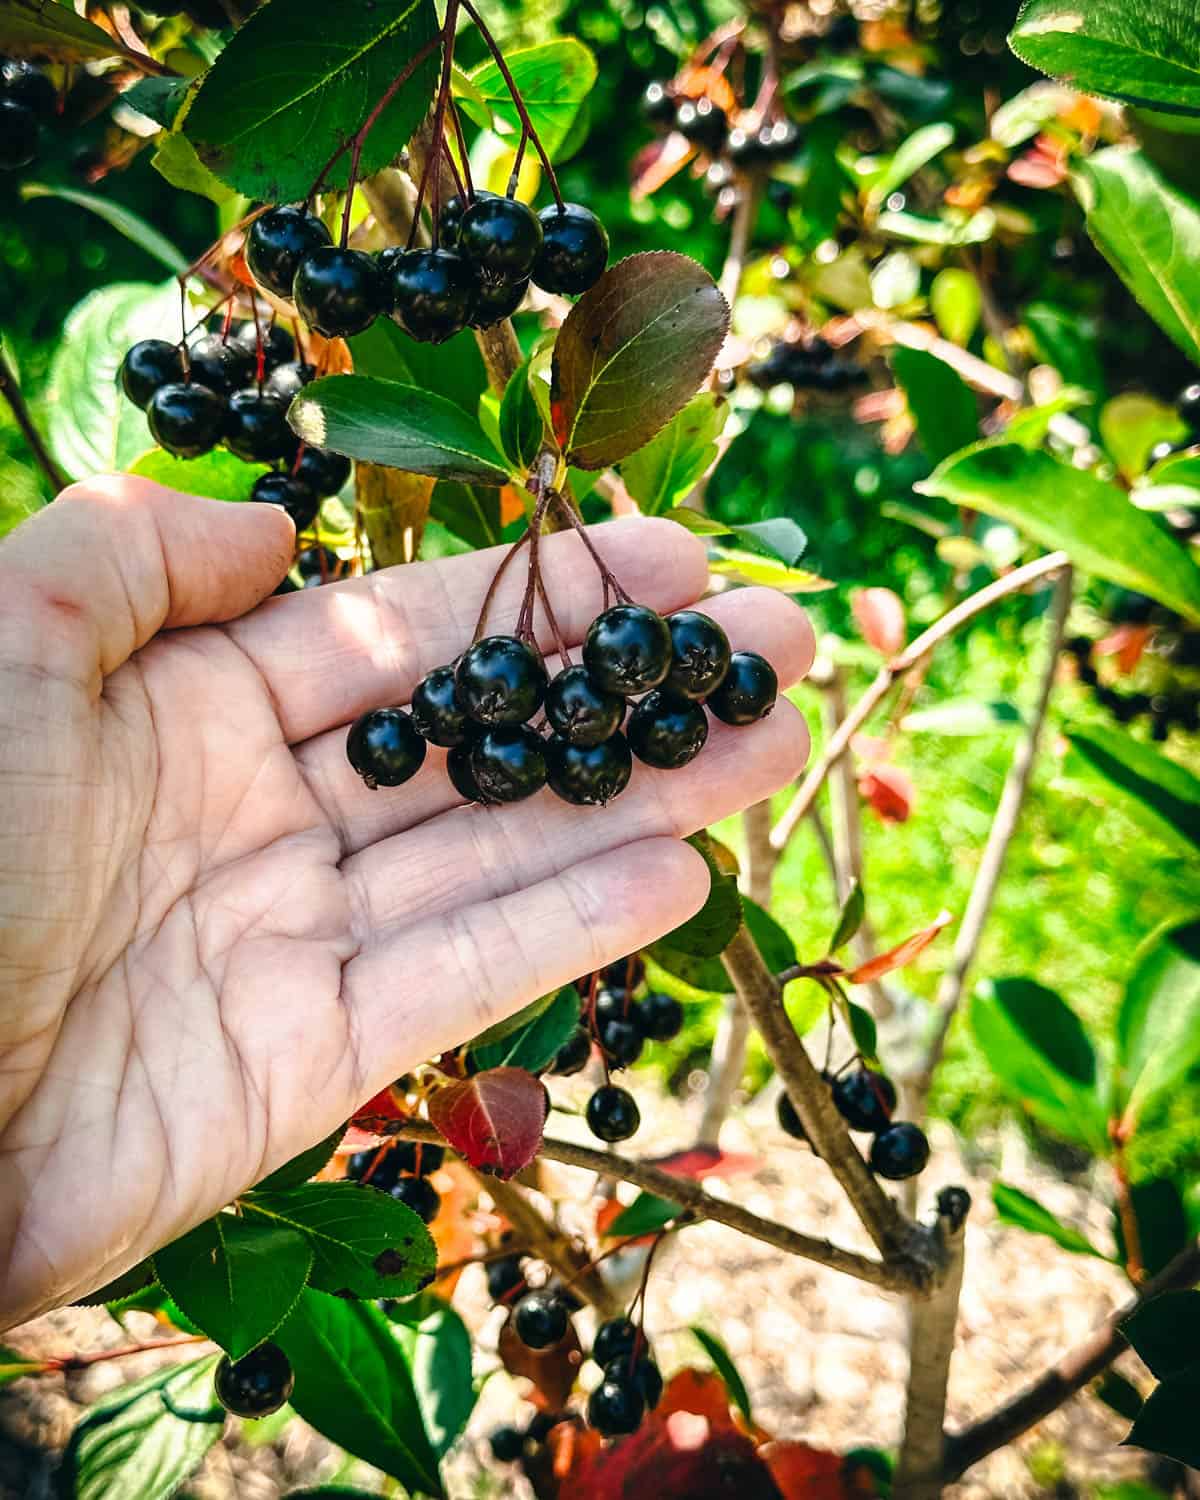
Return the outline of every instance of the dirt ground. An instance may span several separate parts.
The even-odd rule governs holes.
[[[757,1423],[778,1435],[840,1450],[860,1445],[895,1447],[900,1434],[905,1363],[905,1311],[899,1300],[714,1225],[701,1223],[673,1239],[655,1262],[647,1324],[664,1371],[705,1362],[688,1326],[700,1323],[726,1343],[749,1389]],[[1069,1255],[1047,1240],[998,1225],[989,1199],[992,1176],[970,1171],[950,1130],[933,1127],[934,1159],[921,1180],[923,1211],[942,1185],[961,1182],[973,1195],[958,1343],[951,1372],[950,1425],[955,1428],[988,1412],[1082,1337],[1126,1294],[1120,1273],[1100,1260]],[[948,1493],[955,1500],[1017,1500],[1044,1495],[1091,1497],[1095,1486],[1145,1477],[1147,1456],[1117,1447],[1126,1425],[1092,1395],[1077,1397],[1014,1447],[991,1456]],[[62,1378],[22,1381],[0,1392],[0,1500],[51,1500],[54,1461],[83,1405],[118,1383],[145,1375],[160,1356],[141,1355]],[[729,1124],[724,1146],[759,1158],[757,1170],[728,1182],[709,1181],[711,1190],[785,1223],[867,1249],[830,1176],[804,1147],[781,1141],[769,1103],[763,1100]],[[251,1434],[233,1421],[184,1493],[196,1500],[273,1500],[290,1489],[333,1479],[370,1487],[377,1474],[345,1459],[298,1420]],[[524,1494],[523,1481],[487,1470],[486,1435],[497,1423],[530,1414],[512,1380],[501,1374],[485,1382],[476,1414],[447,1467],[452,1499]],[[1016,1134],[997,1145],[1002,1178],[1032,1193],[1067,1221],[1106,1245],[1105,1214],[1084,1188],[1065,1184],[1029,1158]],[[55,1355],[118,1346],[129,1341],[102,1310],[67,1309],[16,1331],[6,1340],[25,1352]],[[487,1305],[482,1274],[472,1267],[460,1282],[454,1303],[477,1331],[476,1374],[494,1372],[498,1314]],[[654,1156],[687,1144],[694,1113],[672,1099],[646,1100],[637,1146]],[[590,1178],[555,1167],[558,1184],[578,1195],[564,1210],[565,1223],[582,1226]],[[552,1132],[585,1138],[581,1120],[555,1113]],[[634,1286],[641,1267],[634,1252],[612,1271]],[[1145,1389],[1149,1379],[1133,1355],[1119,1367]],[[130,1331],[154,1336],[152,1319],[134,1314]]]

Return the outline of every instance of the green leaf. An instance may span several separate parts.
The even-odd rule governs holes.
[[[1178,1085],[1200,1059],[1200,920],[1170,929],[1153,938],[1143,951],[1126,988],[1117,1019],[1117,1069],[1118,1107],[1123,1109],[1125,1121],[1131,1126],[1154,1099]]]
[[[1092,1394],[1112,1410],[1129,1421],[1134,1420],[1141,1408],[1144,1400],[1137,1388],[1125,1377],[1110,1369],[1103,1374],[1090,1388]],[[1130,1490],[1121,1488],[1098,1491],[1095,1500],[1162,1500],[1162,1492],[1135,1486]]]
[[[1064,107],[1065,91],[1039,80],[1003,103],[992,113],[989,123],[990,137],[1011,150],[1039,134],[1048,123],[1059,115]]]
[[[865,914],[865,898],[862,886],[858,881],[854,880],[840,910],[837,925],[829,945],[829,953],[835,953],[847,944],[859,930]]]
[[[723,872],[715,860],[707,834],[698,834],[686,840],[705,858],[710,874],[710,891],[702,908],[689,920],[666,935],[661,942],[668,947],[696,958],[714,958],[724,951],[737,931],[742,919],[742,904],[735,876]]]
[[[192,141],[180,131],[170,131],[158,137],[152,162],[155,169],[166,182],[179,190],[197,194],[219,205],[236,200],[236,192],[213,173],[201,160]]]
[[[59,62],[75,62],[133,55],[109,34],[56,0],[0,0],[0,35],[6,55],[37,60],[47,59]]]
[[[898,346],[892,352],[893,371],[905,394],[922,446],[932,463],[938,464],[958,450],[975,442],[978,435],[978,408],[975,396],[963,380],[947,363],[926,351]]]
[[[402,1347],[411,1374],[426,1431],[435,1454],[441,1459],[465,1427],[478,1397],[472,1377],[472,1346],[470,1334],[458,1313],[443,1300],[431,1294],[423,1294],[406,1302],[387,1304],[386,1313],[392,1325],[392,1333]]]
[[[1067,1139],[1078,1141],[1100,1156],[1108,1152],[1107,1117],[1096,1090],[1096,1056],[1081,1022],[1056,993],[1029,979],[1011,978],[982,983],[972,998],[969,1014],[971,1029],[990,1066],[1003,1086],[1042,1122]]]
[[[186,1481],[221,1434],[226,1412],[215,1403],[213,1377],[217,1354],[185,1365],[172,1365],[101,1397],[78,1422],[65,1451],[57,1480],[59,1493],[71,1500],[166,1500]],[[197,1414],[186,1417],[175,1414],[184,1412]]]
[[[997,223],[995,212],[984,207],[969,217],[958,215],[953,217],[933,218],[904,211],[885,211],[878,216],[876,227],[881,233],[919,243],[951,247],[983,243],[992,238]]]
[[[694,396],[711,369],[729,327],[729,307],[710,275],[696,262],[672,251],[637,253],[609,268],[572,308],[559,331],[553,353],[551,398],[555,434],[569,462],[583,469],[599,469],[622,460],[644,445]]]
[[[723,431],[728,413],[728,403],[713,392],[705,391],[695,397],[651,440],[621,464],[621,475],[627,488],[645,514],[659,515],[680,504],[714,463],[718,453],[717,440]]]
[[[491,486],[482,487],[449,482],[440,482],[435,485],[430,507],[431,516],[473,549],[497,545],[501,539],[499,491]]]
[[[183,493],[234,502],[248,500],[255,481],[260,475],[269,471],[267,466],[250,464],[224,449],[215,449],[197,459],[180,459],[160,448],[152,448],[137,457],[128,467],[128,472],[150,479]]]
[[[698,536],[736,536],[755,550],[780,563],[787,569],[791,569],[807,548],[807,534],[791,517],[780,517],[752,523],[732,524],[715,519],[702,512],[679,506],[669,511],[666,517]]]
[[[472,1047],[471,1056],[480,1072],[502,1066],[520,1067],[534,1073],[540,1073],[552,1063],[556,1054],[579,1025],[580,997],[574,986],[566,986],[524,1026],[500,1039]]]
[[[856,1049],[865,1061],[874,1063],[877,1059],[877,1027],[873,1016],[864,1007],[853,1001],[846,1001],[846,1018]]]
[[[295,1387],[290,1401],[297,1413],[333,1443],[394,1477],[411,1490],[438,1497],[443,1494],[436,1456],[426,1430],[404,1347],[381,1312],[370,1303],[348,1302],[309,1289],[276,1337],[295,1370]]]
[[[1110,581],[1147,594],[1192,619],[1200,619],[1200,571],[1184,549],[1161,529],[1160,524],[1134,507],[1123,490],[1091,473],[1061,464],[1046,453],[1007,443],[995,445],[983,443],[944,461],[927,480],[914,486],[919,492],[978,509],[1015,525],[1043,546],[1064,549],[1078,565]]]
[[[1141,153],[1124,147],[1114,147],[1095,154],[1079,167],[1072,181],[1086,216],[1089,235],[1142,306],[1192,362],[1200,365],[1200,206],[1165,180]]]
[[[336,148],[353,136],[389,85],[438,32],[434,0],[338,0],[335,26],[324,0],[297,0],[260,7],[232,37],[202,82],[183,126],[202,160],[218,177],[251,199],[290,201],[303,198]],[[361,176],[371,176],[399,155],[429,106],[438,72],[439,49],[434,47],[384,110],[362,147]],[[350,153],[346,151],[325,178],[327,187],[343,188],[349,180]],[[265,66],[263,59],[277,59],[277,66]]]
[[[1033,337],[1037,356],[1058,370],[1064,381],[1082,388],[1089,393],[1100,394],[1105,388],[1105,380],[1094,333],[1081,319],[1077,311],[1042,303],[1034,303],[1025,308],[1024,321]]]
[[[678,1217],[683,1210],[678,1204],[643,1190],[606,1228],[605,1236],[614,1238],[637,1237],[656,1232]]]
[[[1163,1383],[1147,1399],[1122,1446],[1136,1446],[1171,1458],[1190,1467],[1200,1467],[1200,1426],[1195,1418],[1200,1408],[1200,1374],[1173,1378]]]
[[[239,1200],[244,1215],[298,1231],[307,1237],[315,1253],[310,1285],[321,1291],[371,1298],[402,1296],[422,1288],[436,1268],[436,1246],[422,1222],[411,1210],[384,1193],[361,1189],[354,1183],[307,1183],[282,1192],[253,1191]]]
[[[1148,1300],[1120,1325],[1121,1332],[1156,1378],[1165,1380],[1200,1365],[1200,1292],[1193,1290],[1166,1292]]]
[[[1106,402],[1099,413],[1099,428],[1105,447],[1124,477],[1131,480],[1144,473],[1150,451],[1160,442],[1178,442],[1188,436],[1188,428],[1171,406],[1143,393],[1125,392]]]
[[[1200,848],[1200,779],[1185,767],[1120,730],[1098,725],[1066,732],[1075,750],[1114,788],[1131,800],[1130,809],[1157,831],[1168,834],[1191,849]]]
[[[592,52],[576,38],[566,37],[505,53],[505,61],[520,92],[533,125],[549,156],[554,159],[568,138],[580,108],[595,83],[598,68]],[[495,121],[504,122],[510,135],[520,136],[521,122],[496,62],[488,60],[466,75],[476,97],[485,103]]]
[[[154,1268],[159,1281],[186,1315],[237,1361],[273,1333],[291,1312],[304,1288],[313,1262],[313,1249],[302,1232],[222,1212],[155,1253]]]
[[[693,1325],[690,1330],[710,1359],[726,1387],[730,1397],[749,1425],[754,1423],[748,1391],[729,1353],[718,1339],[703,1328]]]
[[[123,92],[122,101],[168,131],[172,129],[186,101],[195,81],[188,77],[144,77]]]
[[[412,339],[390,317],[380,317],[366,330],[348,341],[357,374],[377,377],[434,392],[458,405],[473,421],[477,416],[480,398],[489,388],[488,374],[476,341],[469,337],[452,338],[439,344],[423,343]]]
[[[514,372],[507,385],[500,405],[499,422],[499,436],[501,447],[515,471],[527,470],[534,462],[542,445],[544,430],[542,415],[530,386],[528,359]]]
[[[1045,440],[1055,416],[1091,402],[1093,398],[1090,392],[1079,386],[1065,386],[1050,400],[1038,406],[1023,409],[1015,414],[1004,431],[1005,440],[1034,450],[1041,446]]]
[[[416,387],[359,375],[337,375],[312,382],[296,397],[289,410],[289,422],[304,441],[358,459],[468,484],[503,485],[510,479],[507,467],[474,419],[449,400]]]
[[[836,587],[835,583],[805,569],[787,566],[779,561],[736,549],[718,548],[709,557],[709,568],[712,573],[733,578],[741,582],[774,588],[789,594],[819,592]]]
[[[53,1366],[43,1361],[29,1360],[7,1346],[0,1345],[0,1389],[18,1379],[37,1375],[51,1370]]]
[[[719,957],[701,958],[680,949],[670,936],[648,950],[651,956],[662,971],[679,981],[690,991],[711,994],[733,993],[733,985]],[[793,941],[780,923],[758,904],[744,895],[741,899],[743,918],[768,967],[775,973],[799,962]]]
[[[921,269],[914,256],[905,251],[897,250],[887,255],[875,264],[870,273],[869,282],[872,302],[877,308],[888,309],[901,308],[916,301],[920,291]]]
[[[954,127],[948,123],[941,122],[923,126],[902,142],[881,173],[871,184],[867,195],[869,204],[877,206],[885,202],[889,195],[954,142]]]
[[[966,736],[995,733],[1000,729],[1019,726],[1022,722],[1019,710],[1009,701],[982,702],[963,699],[949,701],[904,715],[900,727],[904,732],[928,732],[945,735]]]
[[[346,1125],[341,1125],[321,1141],[284,1164],[254,1186],[260,1191],[275,1191],[292,1188],[311,1179],[329,1162],[345,1133]]]
[[[962,346],[967,346],[979,323],[982,313],[982,294],[976,277],[970,272],[957,267],[946,267],[935,276],[930,288],[930,306],[939,329],[944,337]]]
[[[1178,1184],[1172,1178],[1158,1177],[1133,1184],[1130,1189],[1130,1205],[1137,1223],[1140,1257],[1146,1273],[1152,1276],[1162,1270],[1191,1243],[1193,1236],[1189,1225],[1186,1206]],[[1124,1264],[1128,1257],[1121,1212],[1115,1204],[1112,1210],[1112,1228],[1119,1263]]]
[[[94,194],[64,187],[53,187],[37,183],[25,183],[20,190],[22,199],[57,198],[92,212],[174,274],[184,271],[188,265],[188,258],[163,235],[132,210],[107,198]]]
[[[1020,13],[1009,40],[1012,50],[1026,63],[1083,91],[1188,114],[1200,114],[1200,39],[1197,34],[1195,9],[1190,0],[1141,0],[1029,0]]]
[[[1098,1250],[1085,1235],[1061,1222],[1056,1216],[1026,1193],[1010,1185],[997,1182],[992,1187],[992,1198],[1000,1221],[1052,1239],[1062,1248],[1072,1253],[1089,1255],[1107,1260],[1111,1259]]]

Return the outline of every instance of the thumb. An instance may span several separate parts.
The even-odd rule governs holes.
[[[161,629],[227,621],[249,611],[275,588],[290,564],[296,535],[292,522],[279,507],[252,503],[229,503],[197,498],[134,476],[113,474],[73,485],[0,543],[0,594],[7,628],[0,627],[0,651],[12,652],[18,643],[9,631],[19,632],[19,657],[32,657],[48,671],[109,675]]]

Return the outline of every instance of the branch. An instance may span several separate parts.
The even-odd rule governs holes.
[[[67,486],[67,480],[51,456],[47,447],[30,414],[13,372],[4,354],[0,351],[0,391],[11,410],[18,426],[37,464],[49,484],[52,494],[56,494]]]
[[[997,602],[1036,581],[1069,565],[1069,559],[1063,551],[1046,555],[996,580],[958,604],[894,658],[883,666],[875,679],[829,740],[819,758],[805,778],[789,806],[773,830],[770,840],[775,848],[784,848],[800,819],[808,812],[829,772],[845,753],[852,739],[896,681],[958,629]]]
[[[1200,1239],[1195,1240],[1142,1288],[1139,1294],[1112,1313],[1092,1334],[1027,1387],[987,1417],[946,1438],[943,1482],[956,1482],[965,1471],[998,1449],[1007,1445],[1056,1410],[1103,1371],[1129,1347],[1118,1328],[1150,1298],[1165,1292],[1190,1288],[1200,1279]]]

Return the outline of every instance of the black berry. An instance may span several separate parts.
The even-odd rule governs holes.
[[[426,743],[417,732],[408,714],[397,708],[377,708],[363,715],[352,725],[347,738],[347,758],[369,788],[398,786],[410,779],[420,768],[426,756]]]
[[[295,358],[295,345],[292,337],[285,328],[274,322],[257,326],[252,319],[242,323],[234,335],[235,342],[249,353],[257,368],[260,345],[263,358],[264,376],[278,366]]]
[[[474,742],[473,738],[450,750],[446,762],[447,775],[454,789],[468,801],[483,804],[489,802],[490,798],[484,795],[475,777],[471,759]]]
[[[528,291],[529,279],[524,279],[511,284],[483,281],[478,283],[476,296],[469,322],[471,327],[482,329],[489,328],[518,311]]]
[[[293,299],[304,320],[312,329],[326,337],[347,337],[367,329],[383,308],[385,299],[383,279],[373,258],[365,252],[326,245],[310,251],[299,261],[293,287]]]
[[[615,1085],[606,1085],[597,1089],[589,1098],[586,1108],[586,1122],[592,1133],[602,1140],[611,1143],[628,1139],[636,1133],[640,1125],[640,1114],[635,1099],[627,1090]]]
[[[582,1071],[590,1059],[592,1040],[590,1034],[584,1027],[579,1026],[557,1052],[549,1071],[557,1076],[571,1076]]]
[[[457,236],[457,249],[488,279],[511,283],[529,278],[542,241],[542,226],[532,209],[517,199],[504,197],[478,198],[463,213]]]
[[[692,760],[704,746],[708,733],[708,721],[700,704],[675,697],[662,689],[656,689],[641,700],[630,716],[627,728],[628,740],[633,753],[646,764],[662,769],[680,768]]]
[[[749,651],[739,651],[732,654],[728,671],[720,685],[707,700],[707,705],[717,718],[730,725],[743,726],[764,718],[773,709],[778,693],[778,679],[772,666],[760,654]]]
[[[1180,393],[1176,402],[1176,408],[1180,417],[1189,427],[1193,433],[1200,432],[1200,383],[1187,385]]]
[[[290,403],[305,385],[314,378],[315,368],[309,363],[290,361],[278,364],[267,375],[263,385],[264,392],[268,393],[286,404]]]
[[[341,560],[332,550],[324,546],[314,545],[301,550],[296,558],[295,567],[300,576],[305,587],[317,586],[336,580],[340,575],[342,568]]]
[[[253,222],[246,237],[245,258],[251,272],[258,283],[282,299],[291,300],[293,292],[293,283],[301,260],[311,252],[331,244],[331,236],[323,222],[297,206],[281,206],[270,209]]]
[[[440,1207],[440,1197],[436,1190],[424,1176],[404,1176],[399,1178],[390,1191],[391,1197],[412,1210],[427,1224],[435,1218]]]
[[[39,143],[39,130],[37,118],[33,111],[13,99],[0,96],[0,170],[16,170],[28,165],[36,159]]]
[[[43,121],[47,120],[55,113],[57,98],[55,87],[48,75],[35,65],[27,61],[15,59],[4,59],[0,64],[0,95],[21,105]]]
[[[319,508],[319,499],[309,487],[290,475],[279,473],[269,473],[259,477],[255,482],[250,497],[255,502],[279,505],[286,510],[298,532],[307,529],[315,519]]]
[[[472,266],[456,251],[445,249],[415,249],[402,252],[388,263],[387,294],[393,319],[413,338],[423,342],[439,343],[462,330],[470,319],[476,303],[478,280]]]
[[[877,1133],[887,1128],[897,1101],[896,1090],[890,1079],[882,1073],[861,1067],[837,1079],[832,1090],[833,1103],[851,1128],[858,1131]]]
[[[400,1142],[394,1148],[402,1160],[404,1170],[419,1176],[426,1177],[439,1170],[445,1161],[446,1149],[444,1145],[422,1142]]]
[[[151,433],[160,446],[180,458],[195,458],[211,450],[221,438],[226,414],[226,403],[223,397],[201,384],[172,383],[162,387],[153,395],[146,409]]]
[[[610,1437],[633,1433],[639,1427],[646,1409],[641,1392],[635,1384],[606,1376],[605,1380],[589,1395],[587,1410],[587,1422],[603,1436]]]
[[[676,127],[688,140],[715,155],[721,148],[725,140],[727,131],[727,118],[724,111],[707,98],[692,99],[688,98],[679,104],[676,114]]]
[[[667,83],[655,80],[646,87],[642,97],[642,108],[647,119],[657,125],[669,125],[674,122],[676,113],[676,104]]]
[[[525,1280],[521,1257],[517,1255],[508,1255],[486,1264],[486,1277],[489,1296],[494,1303],[505,1301],[511,1293],[524,1286]]]
[[[233,393],[228,402],[226,424],[224,433],[226,446],[239,457],[248,462],[270,462],[283,457],[295,446],[295,438],[286,420],[286,407],[277,399],[252,386]]]
[[[645,963],[639,954],[632,954],[604,967],[601,972],[604,983],[611,989],[634,990],[641,984],[645,974]]]
[[[618,731],[599,745],[583,746],[572,744],[557,736],[551,737],[546,746],[547,780],[552,791],[564,801],[579,806],[604,806],[626,788],[632,772],[632,757],[627,740]]]
[[[781,1092],[778,1097],[776,1109],[778,1123],[785,1133],[795,1139],[805,1142],[809,1140],[806,1130],[790,1098],[785,1092]]]
[[[532,278],[537,286],[548,292],[579,294],[589,289],[604,271],[609,254],[609,239],[602,222],[590,209],[575,203],[566,203],[561,208],[552,204],[538,215],[542,231],[542,243],[533,267]]]
[[[683,1028],[684,1012],[681,1003],[672,996],[659,992],[652,992],[640,1003],[640,1022],[642,1031],[647,1040],[663,1042],[673,1040]]]
[[[726,153],[731,163],[740,168],[747,169],[757,165],[765,160],[766,156],[757,130],[736,127],[729,131],[725,146]]]
[[[584,664],[594,683],[605,692],[627,696],[637,695],[657,686],[664,680],[671,666],[671,634],[666,621],[651,609],[639,605],[621,604],[606,610],[591,623],[583,649]]]
[[[525,1435],[517,1428],[510,1426],[501,1426],[493,1431],[489,1441],[493,1458],[498,1462],[508,1464],[517,1462],[524,1455]]]
[[[875,1137],[871,1147],[869,1165],[878,1175],[890,1180],[903,1180],[918,1175],[927,1164],[930,1154],[929,1143],[923,1131],[912,1122],[900,1122],[889,1126]]]
[[[786,160],[794,154],[800,144],[800,132],[791,121],[777,120],[773,124],[761,127],[757,134],[757,138],[765,159],[769,161],[779,161]]]
[[[340,491],[350,477],[352,463],[348,457],[306,444],[293,468],[294,477],[304,483],[318,495],[323,497],[335,495]]]
[[[456,194],[441,205],[438,223],[438,243],[443,248],[451,248],[456,244],[460,225],[467,205],[467,200]],[[500,195],[481,188],[474,188],[474,200],[492,198]]]
[[[181,382],[183,378],[182,356],[178,346],[159,339],[146,339],[134,344],[127,352],[121,366],[121,383],[126,396],[137,406],[144,410],[157,390],[164,385]]]
[[[605,1380],[633,1386],[641,1396],[646,1408],[651,1410],[657,1406],[663,1392],[663,1378],[658,1367],[648,1355],[643,1354],[631,1361],[628,1355],[613,1360],[604,1369]]]
[[[470,765],[482,800],[506,803],[520,801],[536,793],[546,783],[547,771],[543,742],[536,732],[524,725],[500,725],[486,731],[472,747]]]
[[[598,1024],[613,1019],[625,1020],[634,1002],[627,989],[608,987],[599,990],[596,996],[594,1010],[595,1017]]]
[[[595,684],[584,666],[574,665],[564,669],[551,680],[546,690],[544,704],[547,720],[557,735],[574,745],[595,746],[608,739],[621,725],[626,707],[624,698],[617,694],[606,692]]]
[[[188,351],[188,361],[192,379],[219,393],[228,394],[249,384],[254,378],[254,359],[241,345],[216,333],[211,333],[199,339]]]
[[[591,1358],[605,1368],[615,1360],[631,1357],[640,1338],[638,1330],[631,1320],[625,1317],[617,1317],[601,1323],[597,1329],[593,1342]]]
[[[566,1303],[554,1293],[544,1290],[528,1292],[517,1302],[513,1314],[514,1328],[519,1339],[529,1348],[544,1349],[556,1345],[565,1337],[569,1323],[569,1313]]]
[[[670,670],[663,686],[674,695],[690,699],[703,700],[718,687],[727,673],[732,654],[728,639],[722,628],[709,617],[696,611],[686,610],[671,615],[667,620],[672,642],[672,660]]]
[[[350,1180],[363,1183],[380,1190],[390,1192],[399,1179],[403,1165],[399,1153],[394,1147],[386,1149],[372,1147],[352,1155],[347,1164],[347,1176]]]
[[[481,725],[515,725],[528,721],[542,704],[547,686],[547,673],[541,657],[529,646],[513,636],[489,636],[475,643],[461,656],[455,671],[455,685],[459,704],[470,719]]]
[[[278,1410],[288,1399],[294,1386],[294,1375],[287,1357],[277,1345],[266,1341],[236,1363],[226,1355],[221,1358],[215,1374],[215,1389],[218,1400],[232,1414],[246,1418],[259,1418]]]
[[[467,719],[457,700],[455,689],[455,675],[453,666],[441,666],[426,675],[414,690],[411,705],[413,723],[423,737],[431,743],[446,748],[460,745],[468,736]]]
[[[600,1046],[607,1056],[611,1065],[616,1068],[623,1068],[637,1061],[643,1049],[644,1039],[642,1031],[631,1013],[629,1019],[614,1018],[606,1020],[598,1025],[597,1035]]]

